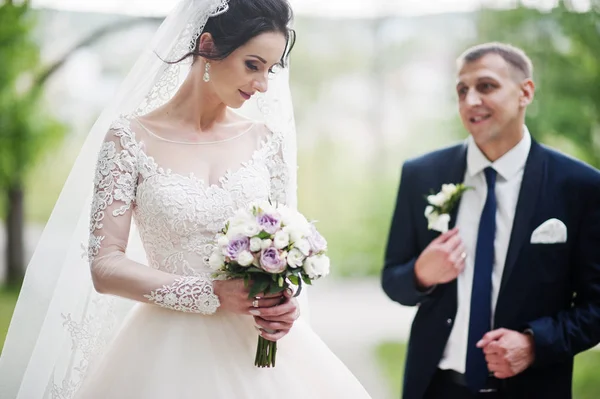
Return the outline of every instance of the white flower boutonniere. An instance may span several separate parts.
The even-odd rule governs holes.
[[[444,233],[448,231],[450,219],[450,214],[460,199],[463,193],[471,188],[461,183],[457,185],[453,184],[443,184],[440,192],[427,196],[426,198],[429,205],[426,208],[424,214],[428,221],[428,229],[437,231]]]

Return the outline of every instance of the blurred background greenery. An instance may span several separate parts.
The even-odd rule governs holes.
[[[492,0],[475,10],[435,13],[435,0],[430,7],[432,12],[420,15],[382,14],[378,16],[345,18],[334,13],[326,15],[297,14],[295,27],[299,37],[292,58],[291,81],[299,138],[299,206],[308,217],[319,221],[319,227],[329,241],[335,277],[376,279],[380,270],[402,162],[409,158],[467,137],[456,114],[454,59],[468,46],[487,41],[504,41],[523,48],[531,57],[535,66],[536,98],[527,115],[527,125],[535,138],[600,168],[600,1],[511,1],[508,6],[495,7]],[[0,349],[3,342],[22,277],[22,273],[89,128],[162,20],[161,16],[128,16],[112,13],[64,11],[51,8],[31,8],[29,2],[0,1],[0,216],[4,225],[1,241],[0,281],[7,287],[0,292]],[[600,384],[593,376],[593,368],[600,364],[598,352],[577,357],[576,398],[600,398]],[[396,393],[403,359],[403,343],[383,343],[375,350],[381,366],[392,376]]]

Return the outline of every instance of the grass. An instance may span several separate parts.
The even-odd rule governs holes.
[[[598,378],[598,371],[600,368],[600,351],[596,350],[591,350],[582,353],[576,356],[575,361],[573,384],[573,399],[595,399],[600,398],[600,378]],[[404,364],[406,352],[406,344],[398,342],[384,342],[376,347],[376,356],[379,364],[384,373],[391,388],[395,394],[401,391],[401,387],[404,370]]]

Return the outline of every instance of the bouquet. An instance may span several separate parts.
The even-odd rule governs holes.
[[[228,278],[242,278],[250,288],[249,299],[255,298],[260,293],[280,293],[292,285],[297,286],[296,296],[300,293],[303,283],[311,285],[312,281],[329,274],[330,260],[326,255],[327,243],[311,222],[298,212],[283,205],[274,205],[268,202],[252,204],[246,208],[238,210],[226,223],[224,228],[217,236],[217,244],[209,262],[212,269],[219,275],[223,275]],[[259,336],[255,362],[256,367],[274,367],[276,359],[277,343]]]

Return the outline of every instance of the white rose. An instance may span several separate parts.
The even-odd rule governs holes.
[[[249,222],[243,226],[242,230],[242,234],[248,237],[252,237],[259,234],[261,232],[261,228],[258,223],[254,220],[250,222]]]
[[[449,228],[450,216],[449,214],[443,214],[439,215],[436,213],[432,213],[427,217],[428,221],[428,229],[433,230],[443,233],[447,232]]]
[[[319,277],[328,276],[330,269],[330,260],[327,256],[323,255],[318,255],[307,258],[303,266],[304,270],[310,279],[314,279]]]
[[[245,267],[251,265],[254,260],[254,256],[248,251],[243,251],[238,255],[237,260],[238,264]]]
[[[241,226],[247,224],[248,222],[252,221],[253,218],[247,211],[243,210],[239,210],[228,220],[229,222],[230,227],[232,227]]]
[[[430,205],[428,206],[427,206],[424,213],[425,217],[429,218],[429,217],[434,211],[434,207]]]
[[[276,208],[268,202],[266,201],[264,201],[257,205],[263,211],[263,213],[271,214],[275,214],[276,212]]]
[[[261,249],[264,249],[262,250],[269,248],[272,244],[272,240],[270,239],[263,239],[261,243]]]
[[[296,268],[302,266],[303,260],[304,262],[305,257],[301,251],[295,248],[294,248],[288,253],[287,258],[287,264],[292,268]]]
[[[277,210],[281,217],[282,222],[284,225],[288,225],[293,223],[295,218],[295,212],[290,209],[290,208],[283,206],[277,208]]]
[[[227,231],[226,237],[230,240],[240,236],[244,235],[244,227],[240,225],[238,226],[230,226]]]
[[[310,253],[311,247],[309,241],[305,239],[301,239],[297,241],[295,241],[294,245],[297,249],[301,251],[304,256],[308,256]]]
[[[457,192],[457,186],[454,184],[444,184],[443,183],[441,192],[449,199],[450,198]]]
[[[220,247],[225,247],[229,244],[230,240],[227,236],[223,235],[220,235],[217,241],[217,245]]]
[[[223,255],[219,253],[214,253],[210,256],[209,261],[209,265],[211,269],[215,270],[215,271],[220,269],[224,265],[225,259]]]
[[[439,192],[438,194],[434,195],[430,195],[426,198],[430,204],[438,207],[442,207],[444,205],[448,198],[446,196],[443,192]]]
[[[279,231],[275,234],[274,239],[274,244],[275,248],[280,249],[284,248],[289,245],[290,240],[290,236],[287,232],[283,231]]]
[[[250,239],[250,246],[249,244],[250,251],[254,252],[258,252],[259,251],[262,249],[262,241],[261,239],[257,237],[254,237]]]
[[[310,225],[307,221],[307,223],[295,223],[291,225],[285,226],[282,230],[288,233],[290,237],[290,241],[294,242],[294,243],[299,241],[306,237],[308,237],[311,233],[310,229]]]

